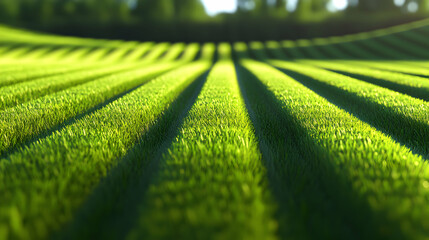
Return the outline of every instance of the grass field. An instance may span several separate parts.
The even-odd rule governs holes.
[[[320,239],[429,239],[429,50],[429,20],[371,32],[333,38],[275,42],[200,43],[132,42],[55,36],[0,26],[0,239]]]

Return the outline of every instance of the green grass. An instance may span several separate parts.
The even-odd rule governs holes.
[[[208,67],[208,63],[196,63],[181,68],[161,76],[99,110],[65,127],[60,131],[15,152],[2,161],[0,175],[2,186],[2,200],[0,208],[2,222],[10,222],[11,236],[21,238],[44,238],[49,231],[56,230],[63,224],[71,219],[72,212],[112,166],[117,158],[125,153],[156,120],[180,92],[185,87]],[[53,175],[60,180],[55,183],[50,182]],[[72,147],[74,151],[67,151],[67,156],[63,150]],[[99,161],[93,161],[95,157]],[[39,194],[34,195],[35,191]]]
[[[305,81],[308,86],[317,91],[329,91],[333,100],[339,102],[336,104],[345,104],[344,108],[350,110],[358,116],[376,126],[387,133],[392,135],[397,140],[426,157],[429,156],[429,148],[426,142],[427,137],[429,133],[429,103],[424,101],[371,84],[336,73],[297,63],[287,62],[271,61],[275,66],[292,71],[308,77],[309,79],[299,76],[297,80]]]
[[[360,78],[368,82],[400,92],[418,98],[425,100],[429,100],[429,82],[426,78],[399,73],[396,73],[370,68],[378,63],[366,63],[370,67],[356,65],[356,64],[345,62],[333,62],[311,61],[305,61],[304,63],[317,66],[353,76],[356,78]],[[394,63],[391,67],[395,67]]]
[[[420,46],[416,44],[407,44],[407,41],[400,38],[394,35],[392,36],[391,36],[379,38],[379,41],[382,43],[387,44],[393,48],[397,49],[402,52],[408,53],[411,57],[412,58],[421,59],[428,58],[429,56],[426,48]]]
[[[370,32],[338,37],[263,42],[195,43],[144,42],[77,38],[36,33],[0,25],[0,239],[269,239],[426,239],[429,234],[429,98],[428,19],[418,22]]]
[[[0,87],[8,86],[16,84],[33,80],[38,78],[47,77],[54,75],[67,74],[67,73],[82,70],[89,70],[92,68],[98,68],[99,66],[98,64],[94,65],[94,64],[87,65],[85,66],[79,65],[63,66],[65,65],[59,66],[54,64],[52,67],[49,65],[41,66],[37,65],[35,66],[31,66],[28,68],[20,68],[11,70],[3,73],[0,77]]]
[[[252,126],[240,94],[233,64],[225,60],[216,64],[210,74],[195,103],[190,110],[182,125],[176,138],[160,161],[159,174],[154,180],[148,191],[147,202],[142,210],[144,214],[130,234],[132,239],[139,239],[146,237],[153,239],[178,237],[182,239],[203,238],[208,234],[215,239],[247,239],[251,238],[260,239],[271,239],[277,224],[272,218],[272,206],[266,190],[265,171],[260,159],[261,158]],[[212,211],[217,208],[216,214]]]
[[[115,75],[104,77],[104,78],[58,92],[2,111],[0,117],[0,131],[1,135],[0,148],[0,154],[4,152],[17,144],[21,143],[47,130],[60,124],[76,115],[94,107],[113,97],[118,94],[136,87],[151,79],[153,77],[159,74],[174,68],[178,64],[170,63],[165,63],[146,68],[133,70]]]
[[[118,65],[109,66],[109,65],[92,69],[88,69],[80,71],[76,71],[65,75],[59,74],[49,77],[40,78],[35,80],[0,88],[0,110],[20,104],[37,98],[77,85],[82,84],[107,75],[112,74],[134,68],[141,64],[116,64]]]
[[[416,62],[410,61],[359,61],[347,60],[349,61],[345,61],[345,63],[349,63],[356,64],[377,69],[408,74],[413,75],[428,77],[429,75],[429,69],[426,68],[418,65],[424,62],[422,60],[421,62],[415,61]],[[406,78],[406,76],[402,77]]]
[[[339,175],[343,183],[337,183],[329,182],[333,176],[326,176],[327,185],[334,188],[336,184],[348,184],[349,188],[353,189],[355,195],[367,204],[373,213],[371,217],[376,218],[367,221],[375,220],[375,224],[380,224],[372,234],[390,238],[401,237],[396,235],[399,230],[394,228],[399,226],[401,234],[408,238],[420,238],[425,236],[428,232],[422,230],[427,228],[425,221],[429,212],[424,210],[425,201],[428,197],[427,184],[429,170],[425,161],[417,155],[413,155],[410,150],[402,146],[374,128],[335,106],[286,75],[266,65],[254,62],[244,61],[244,66],[261,81],[266,89],[270,91],[275,103],[280,105],[283,113],[289,120],[283,125],[269,127],[274,128],[290,128],[299,133],[290,139],[296,144],[305,146],[305,151],[318,153],[314,159],[306,164],[314,164],[314,168],[333,168],[331,174]],[[279,160],[286,163],[273,162],[274,166],[280,166],[286,169],[291,164],[295,171],[300,172],[305,176],[297,176],[302,181],[295,184],[305,184],[311,181],[312,176],[311,172],[312,166],[302,166],[292,161],[299,161],[300,157],[289,159],[287,155]],[[356,212],[351,216],[342,216],[348,223],[356,220],[349,218],[360,214]],[[338,198],[347,197],[348,191],[336,192],[341,196],[334,196]],[[335,236],[335,232],[331,233],[327,232],[327,239]],[[275,168],[275,172],[282,176],[281,168]],[[344,236],[351,239],[352,234]],[[316,222],[325,220],[316,218]],[[351,233],[360,229],[351,229]],[[352,226],[359,228],[359,223]],[[322,221],[316,224],[324,225]],[[283,170],[290,174],[290,170]],[[353,208],[352,212],[359,210]],[[393,222],[389,227],[388,222]]]
[[[122,61],[127,62],[131,62],[140,60],[144,54],[150,51],[151,47],[153,47],[153,43],[151,42],[145,42],[147,43],[142,43],[138,45],[122,58]]]

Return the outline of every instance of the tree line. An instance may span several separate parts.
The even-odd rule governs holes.
[[[329,9],[329,5],[332,0],[237,0],[237,12],[230,14],[220,14],[213,17],[207,14],[201,0],[0,0],[0,22],[16,26],[36,29],[55,33],[95,37],[135,39],[140,40],[159,40],[186,41],[194,39],[204,41],[208,39],[229,39],[240,40],[265,38],[274,39],[286,37],[276,32],[290,30],[289,36],[298,38],[324,34],[339,34],[365,30],[390,24],[396,24],[422,18],[429,12],[429,0],[348,0],[348,6],[345,10],[336,12]],[[343,24],[340,28],[336,25],[333,30],[334,22]],[[307,31],[302,31],[302,27],[307,27]],[[132,31],[138,31],[146,33],[136,33]],[[290,5],[295,5],[290,10]]]
[[[20,22],[45,23],[58,20],[65,21],[72,21],[76,19],[84,19],[90,22],[120,22],[143,21],[149,20],[158,21],[169,21],[173,20],[186,21],[208,21],[210,18],[205,12],[203,5],[200,0],[0,0],[0,21],[11,23]],[[310,18],[314,14],[329,14],[328,4],[330,0],[294,0],[296,6],[292,12],[285,9],[289,0],[241,0],[237,0],[238,9],[235,15],[239,17],[259,17],[282,18],[287,17],[301,19]],[[345,11],[353,13],[389,12],[404,13],[410,3],[414,3],[418,8],[418,12],[427,12],[429,9],[429,0],[348,0],[349,6]]]

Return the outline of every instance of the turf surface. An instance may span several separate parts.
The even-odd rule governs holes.
[[[199,43],[133,42],[55,36],[0,26],[0,239],[428,239],[429,233],[429,72],[429,20],[390,28],[342,37],[276,42]]]

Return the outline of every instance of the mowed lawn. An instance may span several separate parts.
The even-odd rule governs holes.
[[[429,20],[381,30],[340,37],[279,42],[183,43],[120,41],[55,36],[0,26],[0,239],[332,239],[429,239],[429,40]]]

